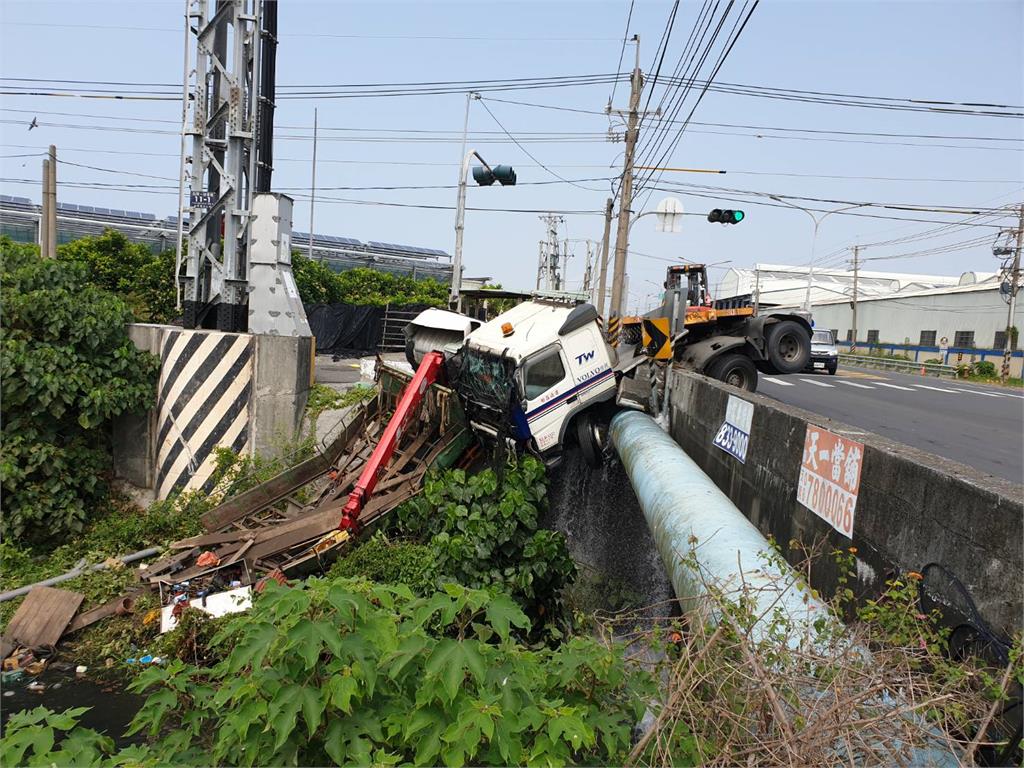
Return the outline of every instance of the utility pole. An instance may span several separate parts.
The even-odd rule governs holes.
[[[570,256],[568,238],[563,239],[562,265],[561,270],[561,278],[564,290],[567,284],[568,268],[568,260]]]
[[[547,240],[542,243],[542,252],[543,272],[545,276],[545,290],[561,290],[562,278],[559,272],[559,262],[560,258],[558,236],[558,225],[564,222],[564,218],[553,214],[541,215],[541,220],[545,222],[547,230]]]
[[[851,352],[856,354],[856,349],[858,333],[858,307],[859,269],[860,261],[859,256],[860,246],[856,244],[853,248],[853,285],[852,308],[852,331]]]
[[[589,295],[592,290],[592,261],[593,257],[592,246],[592,240],[585,240],[586,252],[586,256],[583,281],[581,290]]]
[[[545,241],[539,241],[539,250],[537,271],[536,284],[535,290],[539,291],[541,287],[542,277],[545,271]]]
[[[609,315],[613,317],[621,316],[625,302],[624,287],[632,198],[634,163],[634,155],[638,137],[639,105],[643,82],[639,61],[639,36],[634,34],[633,39],[636,45],[635,65],[631,78],[631,87],[629,109],[625,139],[624,167],[620,190],[620,194],[611,300]]]
[[[56,189],[57,169],[57,158],[55,145],[49,145],[49,172],[47,186],[45,191],[48,197],[48,214],[47,225],[48,233],[47,238],[48,250],[45,257],[52,259],[56,259],[57,235],[57,193]]]
[[[308,254],[309,261],[313,259],[313,245],[314,215],[316,188],[317,155],[318,133],[318,109],[314,108],[314,114],[313,137],[312,162],[311,189],[309,229]]]
[[[609,197],[606,202],[603,236],[601,246],[602,250],[601,257],[597,298],[597,308],[599,316],[604,317],[605,313],[605,303],[607,295],[606,285],[609,256],[609,250],[611,223],[614,207],[614,200]]]
[[[42,161],[41,210],[38,229],[38,240],[40,248],[40,254],[41,258],[48,258],[49,252],[49,190],[50,168],[50,160],[47,158]]]
[[[1014,317],[1017,291],[1020,283],[1020,263],[1022,248],[1024,244],[1024,203],[1022,203],[1019,210],[1019,219],[1016,236],[1016,244],[1010,281],[1010,290],[1008,306],[1008,313],[1004,343],[1003,360],[1001,371],[1001,380],[1005,383],[1009,376],[1012,345],[1012,329],[1014,325]]]
[[[759,313],[760,305],[760,273],[759,266],[755,264],[755,278],[754,301],[754,314],[756,317]]]

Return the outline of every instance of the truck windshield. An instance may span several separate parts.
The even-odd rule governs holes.
[[[812,343],[831,345],[833,341],[831,332],[826,330],[827,331],[814,331],[812,338]]]
[[[515,365],[513,360],[466,347],[448,361],[448,372],[449,380],[457,391],[473,403],[497,410],[503,414],[513,400],[512,395],[516,384],[514,376]]]

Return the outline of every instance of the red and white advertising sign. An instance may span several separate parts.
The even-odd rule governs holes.
[[[855,508],[859,489],[861,466],[864,454],[863,444],[832,433],[824,429],[808,424],[807,428],[797,495],[797,500],[848,538],[852,538]]]

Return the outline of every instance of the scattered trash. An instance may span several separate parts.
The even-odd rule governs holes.
[[[3,696],[8,697],[10,697],[14,695],[14,691],[10,690],[6,690],[5,692],[4,690]]]
[[[163,661],[162,657],[157,656],[152,659],[152,663],[157,664],[161,664],[164,662]]]
[[[114,665],[114,659],[108,657],[105,661],[105,666],[108,668],[112,668]]]
[[[47,660],[43,659],[29,664],[24,667],[26,673],[32,676],[36,676],[42,673],[47,664]]]
[[[141,664],[150,664],[153,660],[153,656],[148,654],[139,658],[138,661]]]
[[[196,565],[200,567],[214,567],[220,564],[220,558],[211,551],[205,551],[196,559]]]
[[[16,681],[23,677],[24,673],[21,669],[17,669],[13,670],[5,671],[2,674],[2,683],[5,684],[11,683]]]
[[[33,681],[27,686],[27,690],[37,693],[42,693],[46,688],[45,684],[37,681]]]
[[[148,626],[160,620],[160,608],[153,608],[144,615],[142,622],[144,626]]]
[[[80,665],[75,668],[76,676],[80,676],[84,675],[87,671],[88,667],[84,665]]]

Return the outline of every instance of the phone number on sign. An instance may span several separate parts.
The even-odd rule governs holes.
[[[826,520],[847,537],[852,538],[852,528],[856,497],[841,487],[811,472],[803,471],[801,475],[798,487],[797,500],[816,514]]]

